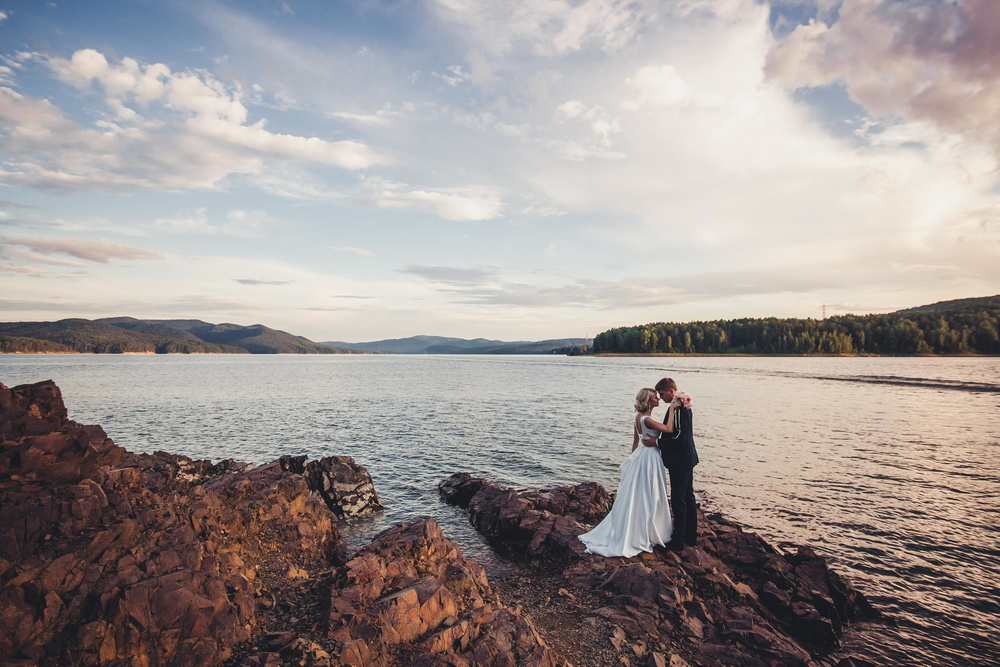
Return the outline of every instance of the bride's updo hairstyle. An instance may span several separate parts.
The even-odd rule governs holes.
[[[657,394],[655,390],[650,388],[643,388],[637,393],[635,403],[635,411],[641,413],[645,412],[651,408],[651,403],[653,398],[657,397]]]

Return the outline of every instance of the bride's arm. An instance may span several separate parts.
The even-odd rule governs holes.
[[[675,404],[671,403],[668,409],[665,419],[665,423],[661,423],[651,418],[647,419],[646,422],[649,426],[649,427],[664,433],[674,433],[674,428],[673,424],[674,420],[673,417],[675,408]],[[650,447],[654,445],[646,445]],[[653,444],[655,445],[655,440]]]
[[[639,441],[639,435],[637,431],[633,428],[633,439],[631,449],[632,452],[634,452],[638,445]]]

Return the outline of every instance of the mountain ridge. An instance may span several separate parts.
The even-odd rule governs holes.
[[[582,338],[573,338],[551,339],[540,341],[503,341],[480,338],[470,339],[425,335],[417,335],[412,337],[353,343],[338,341],[323,342],[320,344],[333,345],[353,349],[400,354],[534,354],[567,353],[572,348],[578,348],[583,345],[586,339]]]
[[[110,317],[96,320],[70,318],[53,322],[16,322],[0,323],[0,352],[17,353],[68,352],[106,354],[193,354],[355,354],[364,352],[322,345],[305,338],[258,324],[247,326],[228,323],[215,324],[198,320],[145,320],[129,317]]]
[[[947,311],[961,310],[969,308],[1000,306],[1000,295],[976,297],[949,300],[895,311],[896,313],[905,314],[909,313]]]

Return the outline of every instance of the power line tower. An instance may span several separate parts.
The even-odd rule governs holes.
[[[821,306],[822,310],[822,319],[826,320],[826,310],[827,306],[824,304]]]

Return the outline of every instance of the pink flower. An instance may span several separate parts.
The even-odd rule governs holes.
[[[677,391],[674,395],[674,401],[678,402],[682,406],[686,408],[690,408],[693,402],[691,396],[684,392]]]

